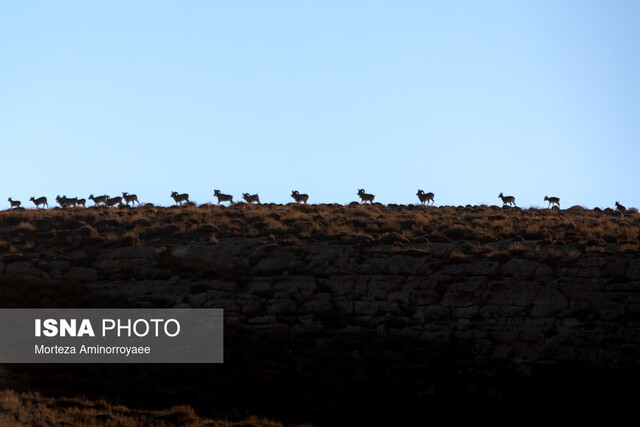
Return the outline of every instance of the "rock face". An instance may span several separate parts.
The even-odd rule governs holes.
[[[399,224],[395,231],[380,235],[381,227],[395,228],[381,221],[358,219],[353,226],[372,229],[372,234],[339,235],[329,238],[290,238],[287,234],[235,236],[222,234],[225,227],[250,220],[228,215],[227,221],[213,227],[164,224],[142,244],[130,248],[95,244],[96,234],[67,235],[54,225],[56,244],[28,245],[16,238],[1,247],[0,284],[6,293],[5,306],[85,306],[223,308],[225,312],[225,370],[217,371],[216,381],[227,379],[223,392],[231,390],[243,374],[242,393],[254,386],[253,378],[273,379],[269,387],[286,376],[292,389],[318,379],[330,379],[330,385],[313,382],[327,395],[335,395],[337,401],[360,393],[366,403],[382,390],[396,396],[428,399],[466,375],[474,380],[459,386],[475,397],[476,378],[483,377],[491,384],[493,372],[506,370],[511,375],[505,383],[550,367],[585,366],[604,375],[608,372],[640,372],[640,263],[635,252],[619,251],[604,241],[591,244],[547,240],[523,242],[505,232],[502,240],[481,235],[477,241],[456,240],[460,233],[449,230],[446,237],[439,231],[409,239],[400,234],[405,229],[416,230],[417,222]],[[94,225],[102,237],[112,223],[105,220]],[[502,215],[489,220],[500,223],[508,216]],[[266,227],[259,218],[254,227]],[[208,235],[222,229],[215,239]],[[68,224],[70,230],[82,225]],[[36,233],[53,233],[48,229]]]
[[[547,363],[569,359],[602,366],[614,365],[640,354],[640,332],[635,332],[640,313],[640,268],[637,259],[627,260],[624,255],[585,257],[570,267],[558,268],[539,261],[515,257],[505,261],[489,261],[482,257],[466,259],[463,263],[448,263],[423,255],[399,255],[395,244],[381,244],[371,247],[357,247],[341,243],[319,242],[293,246],[280,245],[261,238],[226,238],[215,244],[198,243],[168,247],[141,247],[102,249],[93,254],[79,252],[68,256],[69,260],[35,261],[13,256],[5,256],[4,279],[16,282],[58,286],[64,283],[85,283],[93,297],[126,300],[128,305],[142,307],[220,307],[225,309],[225,323],[238,332],[253,334],[259,324],[259,336],[289,334],[293,337],[306,335],[355,344],[364,336],[375,337],[382,349],[386,338],[401,336],[423,346],[455,340],[464,342],[475,360],[498,359],[511,363]],[[361,334],[343,333],[355,327],[360,328]],[[596,269],[588,274],[579,274],[585,268]]]

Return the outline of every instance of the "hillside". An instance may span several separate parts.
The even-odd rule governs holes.
[[[425,415],[467,422],[470,417],[488,418],[497,411],[514,414],[532,406],[575,408],[591,404],[622,409],[640,403],[640,392],[634,391],[640,367],[640,215],[633,211],[623,216],[613,211],[501,208],[494,206],[438,207],[384,205],[235,205],[231,207],[213,206],[20,210],[0,212],[0,304],[4,307],[217,307],[225,309],[225,363],[221,365],[88,365],[2,365],[0,386],[24,397],[35,391],[48,399],[58,396],[108,402],[141,411],[169,411],[173,406],[188,405],[196,418],[244,420],[249,415],[291,422],[325,424],[403,420]]]

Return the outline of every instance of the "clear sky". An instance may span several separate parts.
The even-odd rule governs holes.
[[[547,206],[543,196],[561,196],[561,206],[612,207],[617,200],[628,207],[640,207],[640,1],[543,0],[527,1],[117,1],[0,1],[0,208],[7,208],[9,196],[33,207],[28,197],[46,195],[52,205],[56,195],[88,197],[90,193],[118,195],[123,191],[138,194],[140,201],[170,205],[170,191],[188,192],[197,203],[212,201],[214,188],[239,198],[243,192],[258,193],[263,202],[288,203],[293,188],[310,195],[310,202],[348,203],[357,199],[356,190],[363,187],[383,203],[416,203],[416,189],[434,192],[436,205],[501,204],[497,194],[514,195],[519,206]]]

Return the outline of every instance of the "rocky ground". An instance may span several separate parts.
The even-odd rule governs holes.
[[[195,207],[116,209],[102,208],[0,212],[0,304],[5,307],[217,307],[225,309],[225,364],[216,366],[3,366],[0,385],[20,392],[35,391],[48,395],[82,395],[119,404],[156,410],[186,404],[205,417],[239,419],[251,414],[293,422],[328,423],[412,420],[426,413],[464,422],[483,419],[495,413],[516,413],[542,407],[570,409],[587,405],[621,409],[640,403],[634,384],[639,377],[640,325],[640,216],[634,210],[623,216],[611,211],[501,208],[489,206],[447,207],[400,206],[278,205],[249,206],[244,204],[227,207],[206,206]]]

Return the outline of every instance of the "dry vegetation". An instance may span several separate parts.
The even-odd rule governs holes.
[[[640,215],[634,211],[622,216],[612,211],[595,211],[574,207],[567,210],[504,208],[493,206],[443,207],[363,205],[258,205],[239,204],[229,207],[209,205],[162,208],[146,205],[140,208],[109,209],[105,208],[91,208],[7,211],[0,213],[0,252],[36,251],[40,241],[54,242],[63,250],[87,247],[157,245],[196,242],[216,243],[217,239],[228,237],[263,237],[294,245],[302,245],[309,241],[329,240],[361,245],[401,244],[457,243],[468,244],[455,250],[461,253],[448,253],[455,260],[462,260],[466,256],[485,256],[491,258],[507,258],[512,255],[543,254],[547,259],[555,248],[572,246],[582,253],[607,251],[637,253],[640,239]]]
[[[0,394],[0,425],[5,426],[21,425],[44,426],[88,426],[93,425],[126,427],[127,426],[167,426],[180,425],[226,427],[273,427],[284,426],[280,423],[256,417],[249,417],[239,421],[215,421],[198,416],[190,406],[184,405],[175,406],[166,410],[135,410],[122,406],[110,404],[103,400],[94,401],[84,398],[60,398],[56,399],[41,396],[37,393],[19,393],[9,390],[2,390]]]

